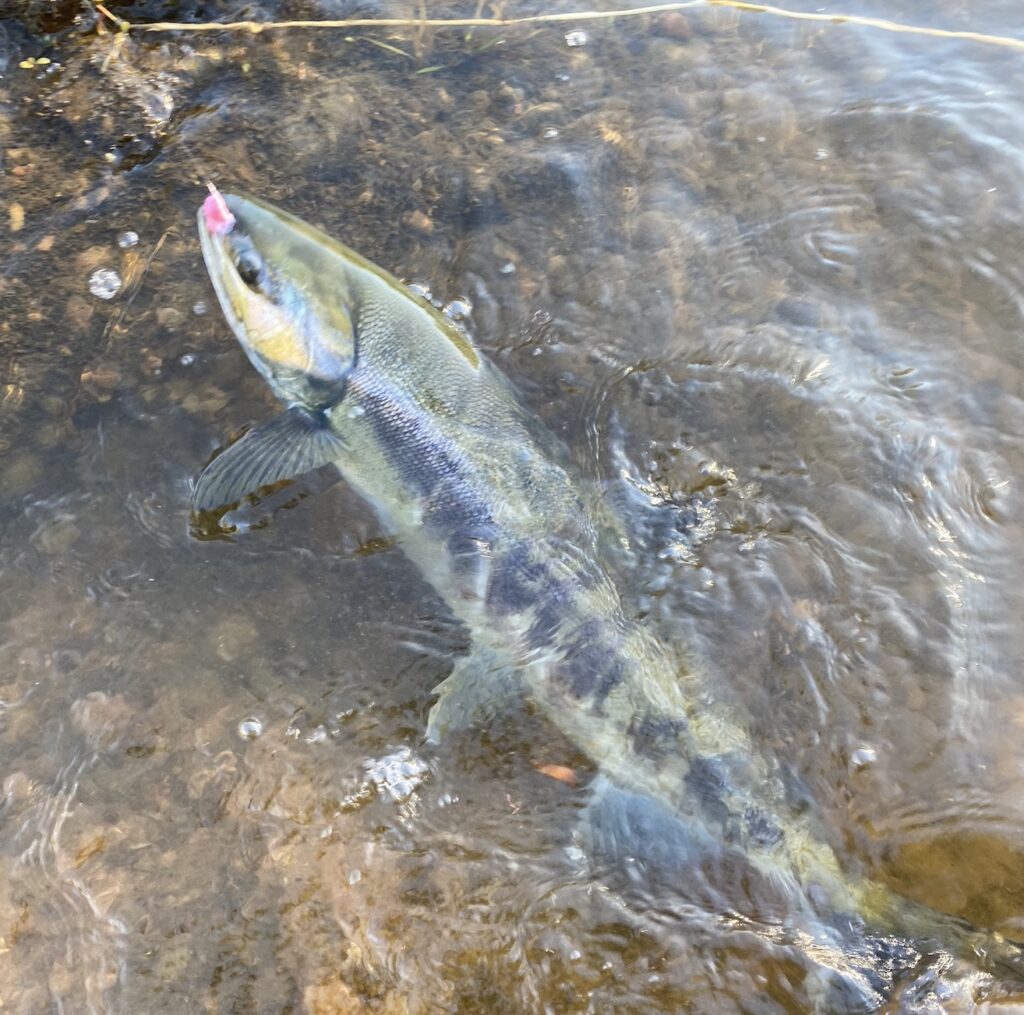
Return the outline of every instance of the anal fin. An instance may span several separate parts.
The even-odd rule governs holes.
[[[429,713],[426,735],[427,741],[437,744],[445,737],[476,726],[485,727],[515,699],[521,701],[523,683],[509,662],[493,651],[476,646],[471,652],[457,661],[451,672],[433,691],[437,698]]]

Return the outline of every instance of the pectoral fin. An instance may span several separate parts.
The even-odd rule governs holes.
[[[496,653],[477,647],[468,655],[458,660],[449,676],[433,689],[438,697],[429,714],[426,735],[428,741],[437,744],[446,736],[460,732],[474,726],[485,727],[514,700],[522,701],[522,682],[510,664]]]
[[[192,512],[208,511],[221,506],[239,502],[244,496],[261,488],[299,475],[337,460],[344,446],[324,420],[294,406],[277,417],[252,429],[210,462],[197,480],[192,499]]]

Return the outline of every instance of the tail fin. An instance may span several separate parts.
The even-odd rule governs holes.
[[[943,913],[894,893],[880,886],[876,886],[876,897],[871,907],[879,919],[896,932],[923,944],[932,943],[954,957],[968,962],[1019,989],[1024,988],[1024,945],[1006,938],[997,932],[977,927],[958,917]]]
[[[807,969],[803,987],[807,1009],[831,1015],[864,1015],[879,1009],[898,977],[913,967],[919,956],[907,942],[866,934],[859,921],[840,918],[829,924],[817,917],[796,877],[782,867],[772,876],[754,867],[741,851],[722,842],[698,817],[679,814],[656,799],[620,788],[601,775],[592,783],[593,797],[584,811],[578,839],[591,865],[601,877],[610,878],[633,911],[666,912],[666,899],[679,901],[679,913],[701,913],[701,921],[718,926],[724,935],[736,932],[753,933],[772,948],[783,948]]]

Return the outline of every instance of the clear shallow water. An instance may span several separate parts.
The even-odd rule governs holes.
[[[605,479],[634,537],[631,552],[609,555],[630,609],[706,659],[706,695],[734,709],[770,759],[796,772],[840,857],[933,907],[1018,936],[1023,932],[1021,518],[1017,503],[1024,439],[1020,240],[1024,145],[1019,56],[1004,50],[714,12],[587,27],[587,45],[568,47],[562,29],[473,36],[424,32],[372,37],[407,50],[409,58],[335,35],[137,36],[122,45],[58,23],[5,21],[0,54],[0,192],[10,227],[0,248],[5,313],[0,324],[0,776],[0,995],[11,1011],[807,1011],[807,963],[752,928],[666,907],[638,917],[585,875],[566,851],[592,769],[527,707],[432,753],[420,742],[431,692],[468,640],[356,498],[337,484],[287,510],[264,509],[231,541],[197,541],[188,534],[189,481],[219,444],[274,406],[217,314],[193,233],[203,177],[275,200],[444,300],[469,299],[471,333],[572,451],[583,477]],[[924,955],[920,971],[941,974],[937,991],[900,985],[890,1010],[959,1010],[1006,990],[969,966]],[[842,7],[843,11],[1024,36],[1015,3]],[[682,541],[651,496],[695,510],[698,523]],[[109,302],[89,292],[96,270],[116,269],[123,285]],[[338,5],[266,5],[268,14],[338,16]],[[192,17],[195,7],[152,5],[124,15]],[[571,767],[577,787],[538,771]],[[46,54],[52,70],[18,65]]]

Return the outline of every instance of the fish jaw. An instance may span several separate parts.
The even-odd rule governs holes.
[[[248,351],[249,343],[244,323],[237,309],[229,287],[229,280],[232,274],[230,254],[224,238],[225,232],[210,228],[207,207],[213,195],[206,200],[197,213],[197,222],[201,249],[208,276],[216,294],[224,316],[240,344]]]

